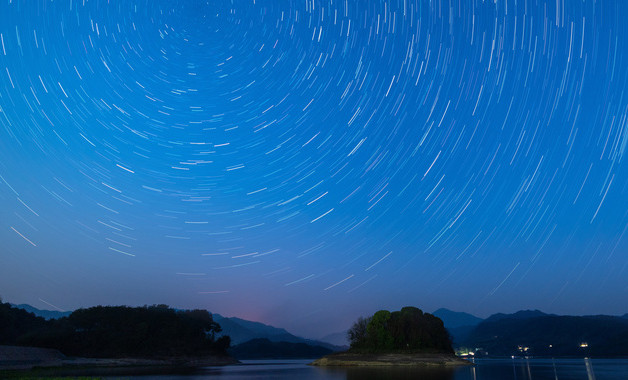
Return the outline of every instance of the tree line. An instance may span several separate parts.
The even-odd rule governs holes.
[[[360,317],[353,325],[348,332],[351,350],[355,352],[394,352],[398,351],[417,352],[453,353],[451,337],[440,319],[415,307],[405,307],[398,311],[390,312],[386,310],[381,310],[367,318]]]
[[[58,349],[66,355],[92,357],[165,357],[215,355],[224,355],[230,344],[230,339],[227,335],[216,339],[215,334],[221,331],[220,326],[206,310],[176,310],[164,305],[158,305],[139,307],[115,306],[98,306],[74,311],[70,316],[48,321],[24,310],[15,308],[9,304],[0,302],[0,344],[42,347]]]

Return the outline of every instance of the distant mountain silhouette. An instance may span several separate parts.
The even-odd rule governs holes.
[[[331,344],[342,347],[349,347],[349,343],[347,333],[347,331],[342,331],[344,332],[339,332],[326,335],[318,340],[324,342]]]
[[[550,314],[537,310],[523,310],[511,314],[497,313],[484,320],[467,313],[453,311],[446,309],[440,309],[432,313],[442,320],[453,339],[455,347],[481,348],[492,356],[526,355],[531,356],[581,356],[605,357],[628,356],[628,313],[621,316],[561,316]],[[238,350],[249,358],[262,357],[270,352],[276,353],[276,358],[289,358],[291,348],[301,353],[307,353],[310,348],[302,346],[290,346],[286,344],[303,344],[309,347],[323,347],[332,351],[340,351],[346,348],[347,340],[346,331],[330,334],[318,340],[313,340],[295,336],[284,329],[235,317],[228,318],[213,313],[213,319],[221,325],[223,331],[216,336],[230,336],[233,348],[247,342]],[[28,326],[35,324],[39,326],[36,316],[50,320],[68,316],[72,313],[39,309],[27,304],[11,305],[31,314],[32,318],[25,314],[23,320],[29,320]],[[8,324],[6,332],[22,329]],[[248,342],[262,339],[281,344],[275,345],[260,341]],[[285,351],[289,354],[278,354]],[[527,352],[522,350],[528,346]],[[587,347],[581,347],[585,342]],[[255,353],[255,348],[261,352]]]
[[[432,314],[441,319],[447,329],[454,328],[465,326],[475,326],[484,320],[480,318],[468,313],[462,312],[456,312],[445,308],[441,308],[432,313]]]
[[[474,330],[476,326],[461,326],[459,327],[451,328],[447,328],[448,331],[452,339],[452,343],[454,347],[460,346],[465,342],[466,342],[469,335]]]
[[[534,311],[523,311],[512,314],[495,314],[475,327],[457,346],[462,346],[474,349],[481,348],[491,356],[526,356],[577,357],[616,357],[628,355],[628,319],[614,316],[567,316],[549,315],[534,309]]]
[[[42,317],[48,320],[53,319],[57,319],[68,316],[73,312],[70,311],[64,311],[66,312],[59,311],[45,310],[39,309],[27,304],[21,304],[17,305],[13,304],[9,304],[16,308],[22,309],[34,314],[37,316]]]
[[[488,317],[484,322],[493,322],[504,319],[526,319],[545,316],[550,315],[537,310],[522,310],[512,314],[506,314],[500,313],[494,314]]]
[[[222,331],[218,336],[229,335],[233,346],[255,339],[267,339],[272,342],[302,343],[313,346],[321,346],[334,351],[341,351],[343,347],[325,342],[303,338],[294,335],[282,328],[275,327],[258,322],[249,321],[235,317],[224,317],[218,314],[213,314],[214,320],[220,324]]]
[[[250,340],[232,347],[228,351],[232,356],[238,359],[279,359],[318,358],[330,354],[333,350],[320,346],[309,345],[304,343],[282,342],[273,342],[264,338]]]
[[[477,325],[483,321],[482,319],[468,313],[452,311],[448,309],[442,308],[435,311],[433,314],[442,320],[451,336],[455,347],[456,346],[465,341],[470,333]]]
[[[277,328],[257,322],[249,321],[234,317],[227,318],[217,314],[213,314],[213,316],[217,322],[221,325],[222,329],[221,335],[227,335],[231,337],[232,346],[257,338],[265,338],[274,341],[296,342],[300,339],[289,333],[284,328]]]

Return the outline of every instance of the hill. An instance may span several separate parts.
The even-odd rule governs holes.
[[[275,327],[258,322],[250,321],[234,317],[224,317],[218,314],[213,314],[214,320],[220,324],[222,331],[216,336],[229,336],[233,346],[256,339],[266,339],[272,342],[301,343],[312,346],[319,346],[324,347],[332,351],[338,351],[344,348],[330,343],[298,337],[290,333],[284,329]]]
[[[439,353],[454,354],[449,334],[441,320],[430,313],[424,313],[416,307],[404,307],[399,311],[390,312],[382,309],[369,318],[359,318],[349,330],[349,336],[351,344],[349,352],[354,353],[424,353]]]
[[[230,336],[232,345],[236,345],[253,339],[262,338],[277,342],[279,341],[296,342],[301,339],[291,334],[282,328],[278,328],[258,322],[249,321],[234,317],[224,317],[219,314],[214,314],[214,319],[221,325],[222,331],[218,334]]]
[[[475,326],[484,320],[480,318],[468,313],[462,312],[457,312],[449,310],[450,309],[441,308],[432,313],[432,314],[442,320],[446,328],[448,329],[466,326]]]
[[[261,338],[276,342],[304,343],[313,346],[322,346],[334,351],[342,350],[346,344],[346,332],[333,337],[341,344],[334,343],[334,340],[321,339],[321,341],[308,339],[296,336],[283,329],[268,325],[258,322],[250,321],[235,317],[224,317],[219,314],[212,314],[213,319],[220,324],[222,331],[216,334],[216,337],[227,336],[231,337],[231,345],[237,345],[255,339]],[[58,319],[70,316],[72,312],[65,312],[39,309],[27,304],[9,304],[14,308],[23,310],[36,316],[41,317],[47,320]],[[176,309],[176,311],[185,311]]]
[[[13,307],[17,308],[22,309],[35,315],[43,318],[47,320],[54,319],[58,319],[69,316],[72,313],[69,311],[59,311],[47,310],[39,309],[27,304],[21,304],[17,305],[13,304],[9,304]]]
[[[335,346],[344,347],[349,347],[348,334],[347,330],[342,332],[339,332],[326,335],[318,340],[320,341],[335,345]]]
[[[492,356],[509,356],[514,355],[537,356],[566,357],[611,357],[628,356],[628,320],[624,318],[611,316],[564,316],[550,315],[537,311],[526,311],[508,315],[502,314],[489,318],[475,327],[462,344],[467,347],[481,348]]]
[[[237,359],[298,359],[317,358],[334,352],[326,347],[309,345],[304,343],[280,342],[273,342],[267,339],[254,339],[231,347],[227,352]]]
[[[460,345],[462,342],[466,341],[467,337],[476,326],[484,320],[468,313],[451,311],[447,309],[442,308],[435,311],[433,314],[434,315],[442,320],[452,339],[452,343],[456,346]]]
[[[484,322],[494,322],[505,319],[516,319],[520,320],[525,319],[548,316],[549,314],[544,313],[538,310],[522,310],[511,314],[497,313],[490,316]]]
[[[70,316],[55,320],[46,320],[22,309],[13,307],[9,303],[0,303],[0,345],[28,346],[57,349],[66,355],[102,358],[124,358],[185,357],[215,355],[224,355],[229,344],[228,337],[215,339],[215,333],[220,331],[220,326],[213,319],[211,314],[204,310],[174,310],[165,305],[138,307],[117,306],[119,307],[101,306],[76,310]]]
[[[0,345],[15,345],[19,344],[21,338],[26,335],[41,331],[47,328],[49,324],[45,319],[23,309],[13,307],[9,304],[0,302]]]
[[[349,330],[348,334],[351,345],[348,351],[328,355],[315,361],[310,364],[318,366],[405,366],[448,366],[469,365],[470,363],[455,356],[453,351],[449,334],[445,328],[442,320],[432,314],[426,313],[415,307],[404,307],[398,311],[381,310],[367,318],[360,317]]]

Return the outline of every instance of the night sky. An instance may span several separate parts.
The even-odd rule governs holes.
[[[0,0],[0,294],[6,302],[29,303],[37,308],[71,310],[100,304],[135,305],[163,303],[180,308],[198,308],[281,326],[295,333],[314,337],[346,329],[359,316],[412,304],[429,312],[441,307],[480,315],[529,309],[562,314],[628,313],[628,2],[609,0],[441,0],[330,0],[162,1]]]

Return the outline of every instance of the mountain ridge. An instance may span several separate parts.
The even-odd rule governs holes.
[[[318,339],[317,340],[338,346],[343,347],[349,347],[348,332],[349,331],[340,331],[342,332],[331,333],[324,336]]]
[[[474,326],[478,324],[483,321],[483,319],[466,312],[459,312],[444,308],[441,308],[431,313],[442,320],[446,328],[454,328],[466,326]]]
[[[514,313],[509,314],[501,313],[497,313],[490,316],[483,321],[486,322],[492,322],[504,319],[528,319],[532,318],[553,315],[555,314],[548,314],[541,311],[537,309],[534,310],[520,310]]]
[[[575,357],[587,356],[592,357],[619,357],[628,355],[628,319],[617,316],[600,315],[594,316],[563,316],[543,313],[537,310],[520,312],[509,315],[499,315],[495,318],[489,318],[478,325],[465,337],[457,342],[459,347],[467,347],[471,349],[495,356],[514,356]]]
[[[59,311],[51,310],[39,309],[28,304],[18,304],[20,305],[10,303],[11,306],[17,308],[22,309],[26,311],[34,314],[39,317],[42,317],[47,320],[53,319],[57,319],[68,316],[73,312],[69,311]]]
[[[593,347],[587,351],[592,355],[613,355],[619,351],[607,348],[602,349],[601,346],[624,344],[628,346],[628,313],[616,316],[603,315],[571,316],[550,314],[537,310],[521,310],[510,314],[496,313],[485,319],[480,318],[468,313],[441,308],[432,313],[441,319],[451,335],[456,347],[481,347],[493,354],[517,354],[519,343],[534,345],[537,356],[550,354],[539,344],[550,338],[557,341],[566,339],[567,333],[561,324],[572,326],[571,336],[578,330],[577,338]],[[346,341],[346,331],[326,335],[319,339],[310,339],[297,336],[282,328],[236,317],[225,317],[217,313],[212,313],[214,320],[221,325],[222,331],[217,336],[230,335],[233,347],[257,339],[267,339],[270,343],[303,344],[311,346],[318,346],[335,351],[347,349],[347,344],[336,344]],[[68,316],[71,312],[65,312],[39,309],[27,304],[11,305],[46,319],[56,319]],[[567,356],[584,352],[573,347],[578,341],[571,341],[553,350],[555,354],[562,352]],[[522,335],[517,335],[516,331],[526,331],[528,335],[535,339],[529,339]],[[554,330],[545,331],[545,337],[539,336],[538,331],[550,327]],[[586,331],[596,331],[599,336],[591,335]],[[615,330],[611,332],[608,326],[612,326]],[[563,335],[553,333],[561,330]],[[263,343],[269,347],[277,345]]]
[[[222,329],[218,336],[229,335],[233,346],[238,345],[256,339],[267,339],[271,342],[302,343],[312,346],[320,346],[335,351],[342,350],[344,347],[323,341],[305,338],[294,335],[284,329],[258,322],[246,320],[236,317],[225,317],[219,314],[213,314],[215,321],[219,323]]]

